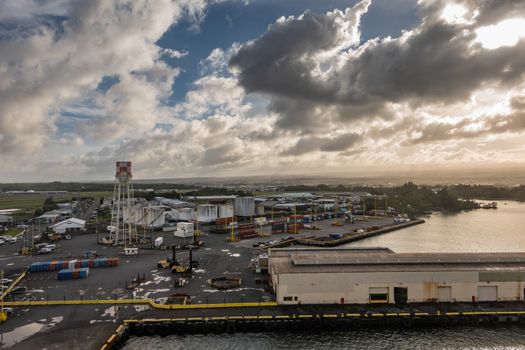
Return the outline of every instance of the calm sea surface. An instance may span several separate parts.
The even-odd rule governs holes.
[[[125,350],[162,349],[218,349],[222,350],[239,349],[317,349],[324,350],[347,349],[492,349],[525,349],[525,328],[517,326],[479,327],[475,328],[466,326],[454,328],[429,328],[399,329],[381,328],[342,332],[338,331],[315,333],[249,333],[229,335],[201,335],[131,338],[127,344]],[[455,214],[437,213],[425,218],[426,223],[388,234],[353,243],[348,246],[386,246],[397,252],[455,252],[468,251],[472,252],[521,251],[525,250],[525,204],[513,202],[498,202],[498,210],[480,210]]]

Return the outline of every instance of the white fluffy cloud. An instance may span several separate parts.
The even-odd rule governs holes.
[[[58,112],[71,105],[84,105],[84,109],[94,111],[85,116],[86,120],[78,123],[75,127],[79,136],[99,140],[103,138],[121,138],[133,131],[153,129],[157,120],[164,114],[162,100],[171,94],[171,87],[179,71],[163,62],[159,57],[167,52],[155,43],[169,27],[184,15],[199,19],[205,6],[203,1],[102,1],[70,2],[61,6],[52,6],[47,2],[25,1],[29,11],[17,11],[21,5],[16,1],[2,2],[0,13],[4,13],[3,21],[13,24],[18,29],[5,34],[0,44],[0,157],[6,159],[12,156],[19,157],[31,154],[56,137],[56,125],[66,118]],[[104,92],[97,88],[105,77],[115,77],[115,83]]]
[[[233,43],[229,49],[215,48],[200,64],[200,76],[192,83],[184,99],[174,106],[168,103],[180,69],[167,63],[192,53],[158,46],[157,42],[168,29],[182,18],[197,24],[204,19],[205,2],[195,0],[50,2],[24,0],[0,2],[0,21],[17,24],[0,33],[0,159],[5,165],[0,175],[9,180],[110,179],[115,160],[132,159],[138,178],[164,178],[192,176],[308,173],[334,171],[342,172],[364,166],[460,164],[516,161],[525,155],[522,139],[525,127],[524,39],[519,35],[504,46],[484,45],[482,34],[509,18],[525,18],[525,8],[512,2],[513,6],[501,7],[495,2],[466,0],[453,3],[460,7],[449,9],[450,1],[436,0],[420,3],[422,23],[396,38],[378,38],[361,43],[361,18],[373,4],[365,0],[351,8],[320,14],[309,13],[278,19],[260,37],[245,43]]]

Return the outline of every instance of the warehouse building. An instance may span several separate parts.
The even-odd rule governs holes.
[[[524,300],[525,276],[525,253],[425,253],[397,254],[386,248],[337,248],[333,249],[319,248],[278,248],[269,250],[268,270],[270,275],[270,282],[280,304],[347,304],[386,303],[399,304],[419,302],[456,302],[509,301]]]
[[[54,225],[50,227],[55,233],[60,234],[64,234],[68,232],[79,231],[85,230],[86,221],[76,218],[69,218]]]

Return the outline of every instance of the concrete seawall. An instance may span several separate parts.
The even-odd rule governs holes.
[[[323,240],[311,238],[304,238],[300,237],[294,238],[277,243],[266,248],[276,248],[285,247],[294,244],[323,247],[334,247],[368,238],[380,235],[408,227],[425,223],[425,220],[421,219],[417,219],[406,223],[402,223],[383,227],[376,230],[360,233],[355,233],[351,232],[344,234],[343,238],[331,240]]]
[[[158,314],[149,318],[125,320],[100,348],[104,350],[121,348],[130,337],[140,336],[202,334],[218,334],[243,332],[316,331],[323,330],[350,330],[365,327],[392,327],[409,328],[418,326],[435,327],[454,327],[464,325],[475,326],[479,325],[494,326],[498,324],[525,323],[525,306],[519,302],[488,303],[428,304],[406,305],[402,307],[391,305],[307,305],[287,307],[259,308],[247,311],[231,309],[229,313],[221,313],[216,311],[197,314],[193,312],[179,313],[176,318]]]

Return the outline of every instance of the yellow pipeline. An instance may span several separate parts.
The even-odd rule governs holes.
[[[184,305],[174,304],[169,305],[156,303],[151,299],[111,299],[109,300],[68,300],[62,301],[58,300],[52,301],[18,301],[4,302],[4,305],[13,307],[20,306],[48,306],[71,305],[122,305],[129,304],[148,305],[154,308],[159,309],[171,310],[190,309],[226,308],[249,307],[266,307],[277,306],[277,302],[253,302],[231,303],[205,304],[188,304]]]

